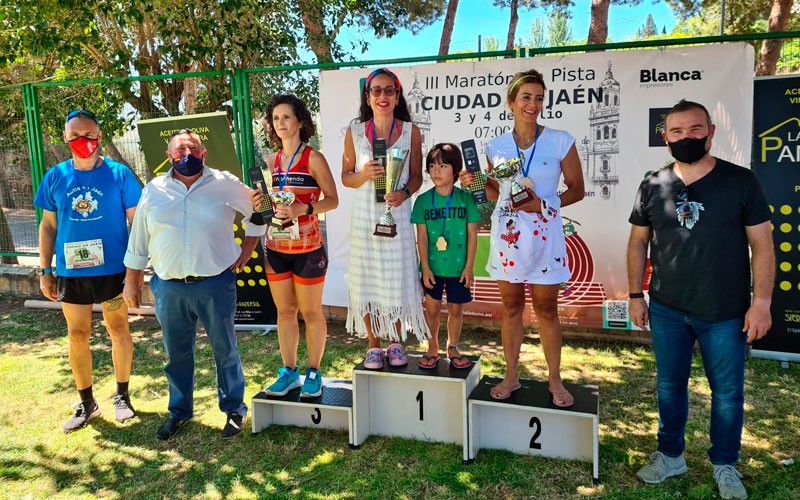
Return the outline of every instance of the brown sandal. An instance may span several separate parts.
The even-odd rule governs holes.
[[[504,400],[509,398],[513,393],[521,388],[521,384],[517,381],[513,386],[509,387],[502,384],[506,381],[503,381],[490,389],[490,395],[493,399],[498,400]]]

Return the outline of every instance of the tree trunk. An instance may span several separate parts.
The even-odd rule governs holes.
[[[318,0],[299,0],[298,5],[305,30],[307,43],[312,51],[315,55],[318,63],[325,63],[334,62],[331,50],[332,41],[326,32],[324,24],[324,16],[322,8],[322,2]]]
[[[508,31],[506,45],[505,50],[514,50],[514,41],[516,34],[516,30],[518,22],[518,12],[519,0],[512,0],[510,6],[511,12]]]
[[[783,43],[783,39],[772,39],[770,40],[765,40],[760,53],[760,57],[756,72],[756,76],[760,76],[775,75],[777,63]],[[793,0],[774,0],[771,12],[769,19],[768,32],[781,32],[786,30],[793,2]]]
[[[454,26],[455,18],[459,1],[460,0],[449,0],[443,26],[438,55],[442,56],[448,54],[452,37]],[[437,61],[441,63],[445,61]]]
[[[610,0],[592,0],[591,13],[591,19],[587,44],[601,44],[606,43],[608,35],[608,17]]]
[[[0,207],[0,251],[5,252],[14,252],[15,248],[12,236],[3,209]],[[12,256],[4,256],[0,258],[0,263],[5,264],[18,264],[17,258]]]

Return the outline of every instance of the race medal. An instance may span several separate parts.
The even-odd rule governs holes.
[[[442,252],[446,251],[447,247],[447,242],[444,236],[440,236],[437,240],[436,245],[438,251]]]
[[[521,177],[523,178],[519,180],[519,184],[524,187],[528,189],[533,190],[535,185],[533,181],[528,177]]]

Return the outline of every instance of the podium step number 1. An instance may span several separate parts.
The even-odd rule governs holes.
[[[439,360],[434,370],[419,369],[420,355],[408,355],[408,366],[397,368],[390,367],[387,362],[382,370],[365,370],[362,363],[354,369],[354,413],[355,445],[360,446],[370,435],[393,436],[432,442],[456,443],[463,446],[463,461],[467,461],[467,397],[478,382],[480,375],[479,357],[469,357],[474,363],[470,369],[455,369],[444,359]]]
[[[469,461],[473,460],[480,449],[504,449],[520,454],[536,455],[554,458],[587,461],[593,462],[593,479],[596,484],[599,480],[599,442],[598,427],[599,389],[595,386],[564,384],[575,398],[575,404],[569,408],[559,408],[553,404],[547,382],[520,380],[523,388],[514,392],[509,399],[500,401],[492,399],[488,391],[503,379],[485,376],[471,394],[469,400]]]
[[[336,430],[347,430],[349,435],[349,444],[353,446],[352,411],[352,380],[325,379],[321,397],[304,399],[300,397],[301,388],[297,388],[291,391],[286,395],[281,397],[268,396],[262,391],[251,400],[252,412],[252,432],[257,433],[271,425],[291,425],[299,427],[318,428]]]

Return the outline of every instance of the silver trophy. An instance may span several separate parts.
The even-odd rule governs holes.
[[[519,158],[513,158],[494,167],[488,176],[499,183],[503,182],[507,182],[511,184],[510,193],[511,205],[515,210],[534,199],[534,195],[531,189],[520,184],[517,180],[518,175],[520,171],[522,160]]]
[[[386,166],[385,170],[386,174],[386,193],[396,190],[404,167],[405,161],[409,151],[397,148],[387,150]],[[393,237],[397,235],[395,221],[391,213],[391,206],[387,203],[373,234],[376,236],[389,237]]]
[[[274,191],[270,193],[270,197],[275,207],[286,205],[294,204],[296,197],[295,193],[286,191]],[[283,229],[290,227],[295,223],[289,218],[284,219],[273,216],[270,222],[270,225]]]

